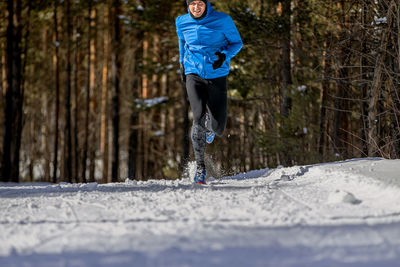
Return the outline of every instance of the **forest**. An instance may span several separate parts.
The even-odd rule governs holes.
[[[175,24],[175,18],[188,12],[185,0],[2,0],[0,7],[0,181],[5,182],[116,182],[125,180],[174,179],[182,177],[187,163],[194,160],[190,137],[192,118],[185,87],[180,81],[178,40]],[[300,165],[367,157],[400,158],[400,4],[398,0],[209,0],[215,10],[230,14],[245,44],[233,61],[228,79],[228,122],[226,132],[207,148],[207,158],[227,175],[268,167]]]

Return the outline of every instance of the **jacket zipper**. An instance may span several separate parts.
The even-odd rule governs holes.
[[[206,70],[205,62],[206,56],[203,56],[203,77],[206,78],[205,75],[205,68]]]

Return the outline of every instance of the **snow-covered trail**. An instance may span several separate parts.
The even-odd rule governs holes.
[[[208,186],[193,185],[191,180],[134,182],[102,185],[92,184],[28,185],[0,184],[0,266],[339,266],[398,266],[400,259],[400,160],[366,159],[356,159],[351,161],[276,169],[266,169],[210,181]]]

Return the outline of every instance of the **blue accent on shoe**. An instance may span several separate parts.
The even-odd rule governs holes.
[[[200,184],[206,184],[206,169],[204,168],[198,168],[196,171],[194,178],[194,182]]]
[[[211,144],[213,141],[215,137],[215,133],[211,131],[207,131],[206,134],[206,142],[209,144]]]
[[[209,130],[207,131],[206,132],[206,142],[209,144],[211,144],[213,141],[215,137],[215,133],[213,131]],[[207,112],[205,115],[205,126],[208,130],[207,125],[208,123],[211,119],[209,114]]]

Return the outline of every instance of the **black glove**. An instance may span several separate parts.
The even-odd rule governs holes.
[[[185,73],[184,64],[182,63],[180,63],[180,65],[181,79],[182,83],[186,83],[186,77]]]
[[[215,54],[218,58],[213,64],[213,68],[214,70],[220,68],[225,60],[226,59],[226,55],[225,54],[220,52],[216,52]]]

